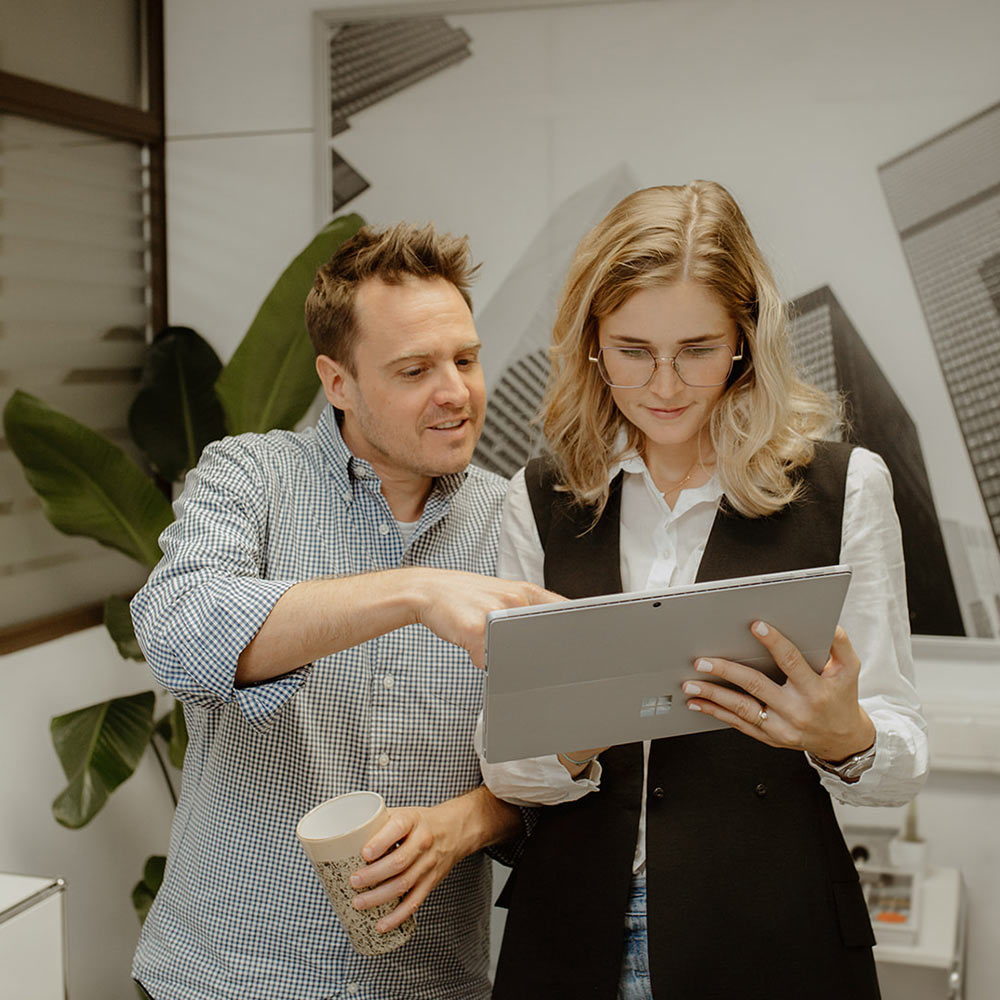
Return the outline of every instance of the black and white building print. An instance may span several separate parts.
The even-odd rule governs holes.
[[[995,105],[881,166],[878,172],[904,251],[996,541],[1000,546],[1000,104]]]
[[[794,300],[790,305],[792,342],[796,362],[806,379],[845,399],[846,437],[882,455],[894,483],[894,497],[902,532],[911,630],[916,634],[954,635],[977,634],[970,626],[975,618],[971,606],[963,617],[952,579],[949,561],[916,427],[914,421],[829,287],[824,286]]]
[[[421,16],[341,23],[331,28],[328,46],[328,105],[327,134],[330,139],[348,129],[350,116],[468,57],[470,37],[463,29],[451,27],[441,16]],[[369,181],[331,145],[328,149],[330,210],[336,212],[370,186]]]

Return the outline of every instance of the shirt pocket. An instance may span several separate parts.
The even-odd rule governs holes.
[[[481,707],[486,673],[475,667],[465,650],[438,637],[423,625],[412,625],[394,631],[378,640],[380,650],[375,674],[390,669],[397,674],[405,692],[416,701],[424,703],[428,709],[446,708],[474,719]],[[377,687],[379,681],[376,675],[373,679]]]

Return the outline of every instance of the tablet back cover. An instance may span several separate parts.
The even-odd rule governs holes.
[[[693,667],[700,656],[727,658],[756,667],[780,682],[784,678],[768,653],[748,630],[758,618],[772,624],[796,644],[809,664],[819,672],[826,662],[850,578],[850,569],[842,566],[730,580],[664,591],[623,594],[491,613],[487,622],[487,678],[484,711],[485,758],[491,763],[727,727],[706,715],[686,710],[682,683],[702,677]]]

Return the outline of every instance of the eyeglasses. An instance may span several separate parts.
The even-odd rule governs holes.
[[[691,345],[681,349],[675,356],[656,357],[646,348],[620,347],[603,347],[598,349],[596,356],[589,356],[589,361],[597,363],[601,377],[612,388],[638,388],[647,385],[653,378],[660,362],[668,360],[682,382],[691,387],[712,387],[722,385],[727,381],[735,363],[743,358],[741,346],[736,349],[740,352],[734,355],[728,345]]]

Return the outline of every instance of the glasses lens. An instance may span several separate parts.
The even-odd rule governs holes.
[[[725,383],[732,369],[733,363],[733,352],[727,345],[705,346],[696,345],[683,348],[675,357],[675,368],[679,377],[688,385],[694,387],[709,387],[721,385]]]
[[[606,347],[601,349],[599,367],[601,375],[608,384],[617,387],[641,387],[649,381],[655,368],[653,356],[646,350],[641,348],[626,348]]]

